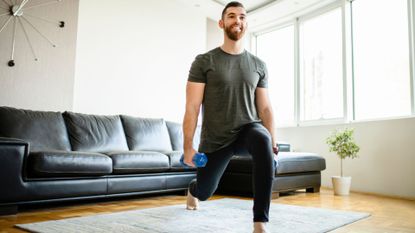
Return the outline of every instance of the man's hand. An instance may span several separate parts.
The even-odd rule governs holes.
[[[197,151],[192,148],[185,150],[184,153],[184,157],[183,162],[187,165],[191,167],[196,167],[196,166],[193,162],[193,158],[197,152]]]
[[[277,145],[274,145],[273,147],[273,151],[275,155],[278,155],[279,151],[279,149]]]

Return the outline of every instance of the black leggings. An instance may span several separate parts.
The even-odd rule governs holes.
[[[237,140],[228,146],[212,153],[207,153],[208,161],[205,167],[197,168],[197,178],[190,183],[189,190],[192,195],[202,201],[206,200],[213,195],[218,186],[219,181],[225,170],[231,158],[235,154],[244,154],[249,153],[253,159],[253,189],[254,191],[253,222],[269,222],[269,208],[271,199],[272,185],[274,174],[274,157],[272,149],[272,142],[270,134],[266,128],[260,123],[252,123],[243,127],[238,136]]]

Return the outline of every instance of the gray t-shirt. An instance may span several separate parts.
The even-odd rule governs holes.
[[[265,63],[255,56],[245,50],[243,53],[236,55],[228,54],[218,47],[204,54],[198,55],[193,63],[189,72],[188,82],[206,83],[202,105],[202,112],[203,116],[201,138],[199,148],[199,152],[210,153],[216,151],[229,145],[236,139],[240,130],[244,125],[255,122],[261,122],[256,109],[255,98],[255,91],[257,87],[267,87],[268,76]]]

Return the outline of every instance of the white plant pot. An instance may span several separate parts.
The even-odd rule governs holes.
[[[332,182],[335,196],[336,195],[349,195],[350,191],[351,181],[351,177],[332,176]]]

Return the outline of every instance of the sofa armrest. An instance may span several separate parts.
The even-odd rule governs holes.
[[[0,137],[0,145],[7,144],[12,144],[27,143],[27,142],[21,139],[15,138],[4,137]]]
[[[25,157],[28,155],[29,149],[29,143],[19,139],[12,138],[8,138],[0,137],[0,204],[14,201],[25,195],[24,182],[23,178],[24,176]]]

